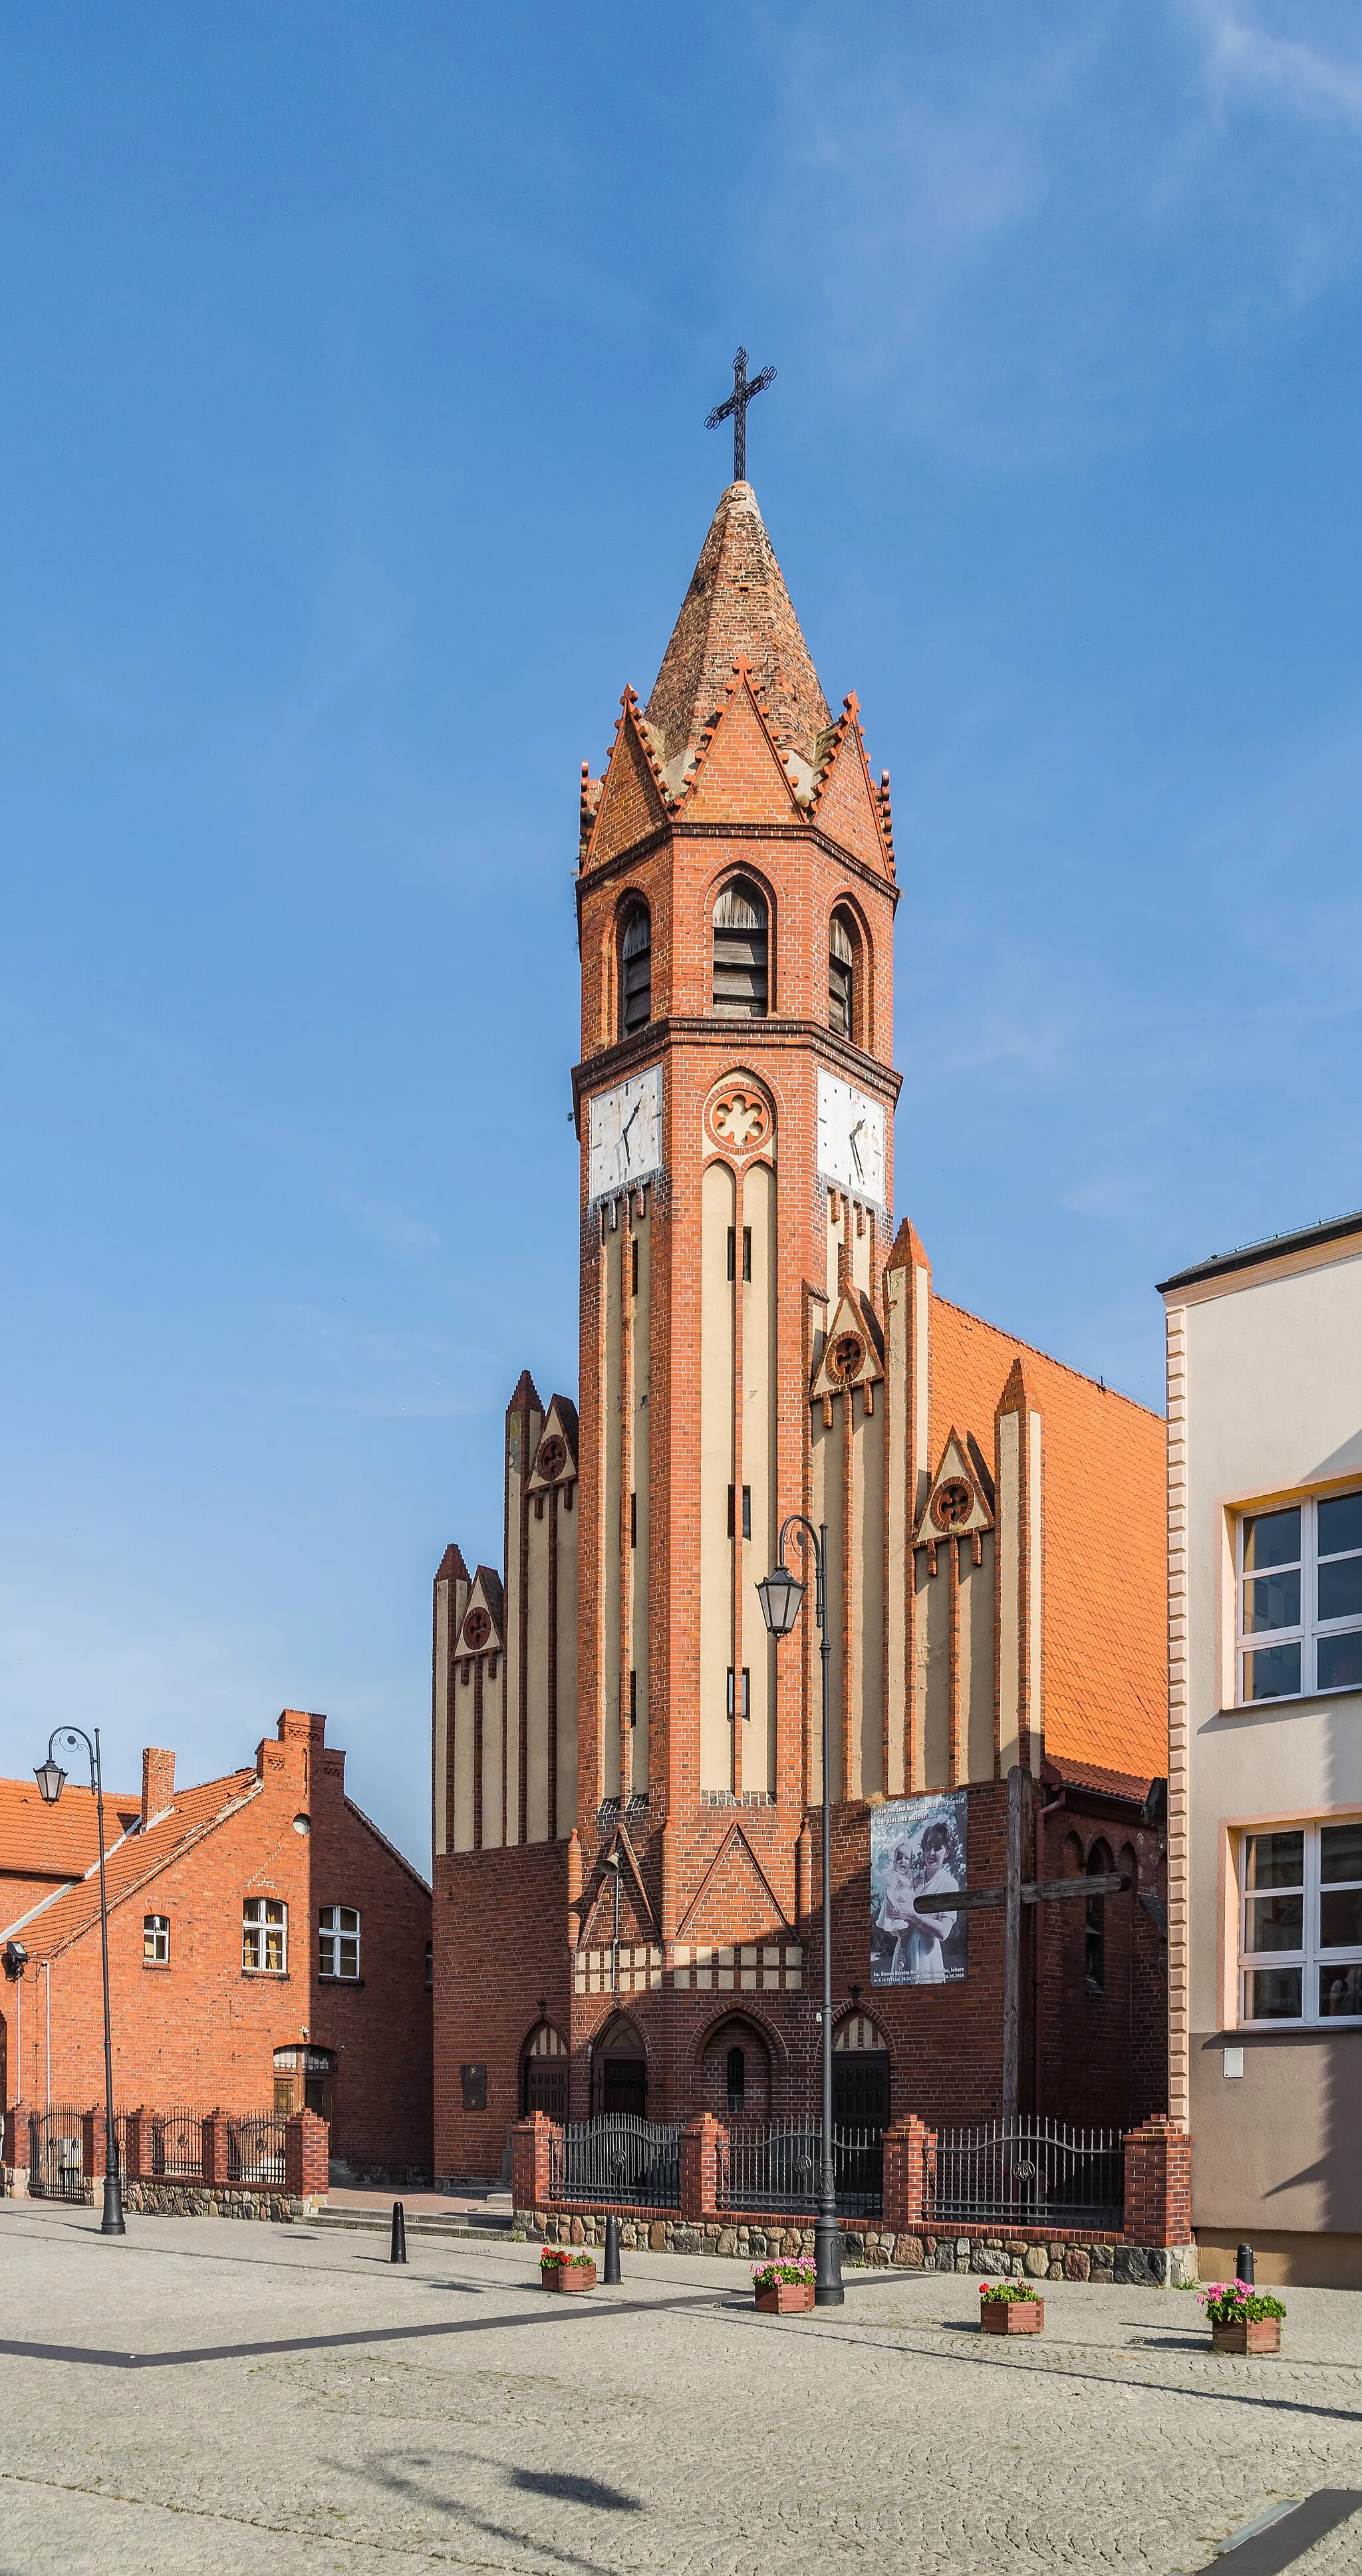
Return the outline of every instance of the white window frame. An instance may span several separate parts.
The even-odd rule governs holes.
[[[144,1916],[144,1944],[143,1955],[144,1963],[159,1965],[169,1963],[170,1917],[153,1914]]]
[[[1328,1621],[1317,1617],[1319,1559],[1317,1545],[1317,1517],[1319,1504],[1345,1499],[1358,1488],[1346,1488],[1337,1493],[1305,1494],[1239,1512],[1235,1540],[1235,1703],[1240,1706],[1263,1707],[1278,1701],[1322,1695],[1317,1679],[1319,1640],[1362,1632],[1362,1616],[1353,1613]],[[1285,1510],[1299,1510],[1301,1516],[1300,1553],[1301,1617],[1297,1624],[1279,1629],[1245,1630],[1245,1584],[1256,1579],[1244,1569],[1246,1535],[1250,1522]],[[1279,1646],[1300,1646],[1300,1670],[1297,1689],[1250,1698],[1245,1688],[1245,1656]],[[1323,1684],[1324,1696],[1362,1689],[1362,1683]],[[1324,1561],[1346,1562],[1353,1552]],[[1291,1564],[1268,1573],[1293,1571]]]
[[[361,1917],[359,1908],[334,1905],[319,1910],[319,1977],[336,1982],[358,1982],[360,1978]],[[353,1965],[342,1964],[345,1952],[353,1945]]]
[[[288,1908],[285,1901],[262,1896],[243,1899],[242,1920],[242,1973],[286,1975],[288,1968]],[[277,1961],[269,1958],[269,1935],[276,1932],[279,1936],[279,1955]]]
[[[1324,1947],[1319,1937],[1321,1892],[1321,1832],[1332,1826],[1358,1822],[1358,1818],[1330,1815],[1316,1821],[1292,1819],[1240,1829],[1236,1864],[1238,1985],[1238,2022],[1241,2027],[1265,2030],[1316,2027],[1321,2029],[1354,2028],[1362,2021],[1362,1990],[1356,2014],[1329,2014],[1319,2011],[1320,1970],[1362,1967],[1362,1943]],[[1297,1832],[1303,1835],[1302,1924],[1304,1946],[1295,1950],[1252,1951],[1248,1947],[1249,1908],[1254,1898],[1247,1885],[1249,1846],[1254,1835]],[[1255,1971],[1298,1969],[1301,1973],[1303,2011],[1298,2015],[1253,2016],[1250,2012],[1250,1975]],[[1329,1881],[1328,1893],[1362,1886],[1361,1877],[1353,1881]],[[1298,1891],[1293,1887],[1257,1890],[1258,1896],[1289,1895]]]

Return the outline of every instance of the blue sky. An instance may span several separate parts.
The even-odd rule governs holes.
[[[11,0],[0,106],[0,847],[0,1354],[0,1765],[25,1770],[63,1717],[105,1725],[111,1777],[133,1782],[145,1740],[176,1746],[183,1778],[246,1760],[285,1702],[327,1709],[362,1801],[418,1857],[428,1850],[429,1579],[446,1540],[499,1560],[501,1411],[518,1371],[576,1390],[575,1151],[566,1113],[577,1030],[572,890],[579,760],[600,767],[623,684],[647,690],[728,465],[704,423],[740,339],[780,376],[752,413],[749,468],[829,698],[859,690],[873,765],[893,770],[899,868],[897,1186],[949,1295],[1156,1405],[1162,1396],[1159,1276],[1201,1255],[1361,1203],[1358,823],[1362,790],[1362,21],[1332,0],[846,0],[837,9],[731,0],[636,13],[522,0],[235,0],[231,10]]]

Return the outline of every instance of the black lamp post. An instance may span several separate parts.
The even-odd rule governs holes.
[[[55,1758],[54,1747],[58,1740],[71,1747],[78,1741],[85,1743],[90,1762],[91,1786],[96,1796],[100,1890],[106,2108],[106,2166],[101,2233],[120,2237],[126,2234],[113,2103],[107,1904],[100,1740],[97,1728],[92,1739],[80,1729],[67,1726],[53,1730],[46,1762],[34,1770],[44,1804],[56,1805],[68,1775]]]
[[[844,2304],[841,2258],[841,2233],[837,2218],[832,2118],[832,2082],[833,2078],[830,1807],[829,1655],[825,1572],[827,1540],[826,1524],[818,1530],[801,1514],[788,1515],[780,1530],[777,1568],[756,1586],[767,1630],[777,1639],[788,1636],[794,1628],[806,1587],[783,1561],[787,1537],[792,1531],[801,1549],[812,1552],[815,1577],[815,1612],[821,1661],[822,1821],[822,2069],[821,2172],[815,2230],[815,2304]]]

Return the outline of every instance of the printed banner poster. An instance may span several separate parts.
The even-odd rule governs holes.
[[[959,1892],[967,1887],[967,1792],[962,1791],[889,1802],[870,1811],[871,1911],[871,1986],[938,1983],[965,1978],[967,1972],[968,1916],[954,1911],[933,1912],[932,1893]]]

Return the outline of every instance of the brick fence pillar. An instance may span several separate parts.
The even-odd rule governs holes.
[[[220,2111],[214,2111],[205,2117],[202,2123],[202,2180],[209,2187],[224,2188],[228,2181],[228,2126],[226,2118]]]
[[[140,2109],[125,2116],[122,2146],[122,2177],[125,2182],[141,2179],[143,2174],[142,2147],[144,2124],[144,2111]],[[150,2148],[150,2134],[146,2141]]]
[[[719,2147],[725,2135],[722,2124],[711,2113],[693,2116],[682,2128],[680,2139],[680,2214],[687,2222],[697,2222],[716,2215]]]
[[[1191,2190],[1191,2136],[1164,2114],[1157,2114],[1124,2137],[1124,2235],[1133,2244],[1156,2247],[1186,2246],[1192,2243]]]
[[[105,2176],[107,2143],[106,2120],[104,2112],[96,2110],[85,2113],[82,2117],[83,2149],[82,2156],[82,2169],[85,2179],[97,2179]]]
[[[551,2143],[559,2127],[541,2111],[536,2111],[514,2126],[512,2133],[512,2211],[531,2211],[545,2206],[551,2195]]]
[[[915,2114],[896,2120],[883,2134],[883,2226],[897,2233],[920,2234],[926,2222],[928,2160],[935,2143],[933,2134]]]
[[[329,2124],[318,2113],[305,2109],[290,2116],[285,2125],[285,2188],[290,2198],[323,2198],[327,2195],[329,2180]]]

